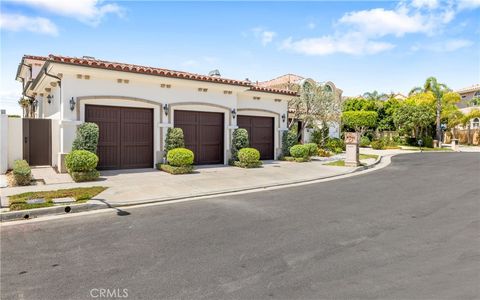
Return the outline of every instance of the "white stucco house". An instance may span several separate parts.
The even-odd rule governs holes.
[[[94,122],[100,127],[100,138],[97,153],[100,159],[99,169],[116,169],[152,167],[163,159],[166,133],[169,127],[180,127],[184,131],[186,146],[194,151],[197,164],[227,164],[229,158],[232,131],[240,126],[249,130],[251,146],[260,150],[262,159],[275,159],[279,156],[281,147],[281,131],[286,130],[288,113],[287,103],[296,92],[260,86],[247,80],[236,80],[223,78],[218,75],[209,76],[152,67],[105,61],[89,57],[80,58],[51,55],[46,57],[25,55],[21,61],[15,78],[22,83],[24,95],[35,101],[37,118],[49,120],[40,142],[34,140],[41,125],[30,123],[23,128],[25,139],[30,145],[23,145],[23,157],[26,153],[31,156],[38,152],[33,144],[41,144],[50,157],[47,163],[65,173],[64,158],[70,152],[78,124],[85,122]]]

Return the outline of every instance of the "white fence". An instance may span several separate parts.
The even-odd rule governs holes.
[[[23,136],[22,119],[20,118],[9,118],[3,109],[0,113],[0,173],[5,174],[7,170],[13,168],[14,161],[23,158],[23,145],[22,140]]]

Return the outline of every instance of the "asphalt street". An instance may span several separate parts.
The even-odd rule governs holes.
[[[109,212],[64,219],[5,226],[1,230],[1,299],[100,299],[114,296],[125,299],[407,299],[480,299],[480,153],[416,153],[394,157],[389,167],[363,175],[332,181],[268,191],[157,206],[129,209],[119,214]]]

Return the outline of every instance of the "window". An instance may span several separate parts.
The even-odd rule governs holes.
[[[474,118],[473,120],[472,127],[474,128],[478,128],[480,125],[480,119],[478,118]]]
[[[473,97],[480,97],[480,91],[477,91],[475,92]]]

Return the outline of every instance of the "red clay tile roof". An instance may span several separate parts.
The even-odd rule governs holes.
[[[281,94],[288,95],[294,95],[297,93],[290,91],[258,86],[249,81],[244,81],[217,77],[185,72],[152,67],[100,60],[91,58],[82,58],[53,55],[49,55],[48,57],[25,55],[23,59],[34,59],[61,63],[75,65],[104,69],[113,70],[159,76],[191,80],[203,81],[224,84],[236,85],[241,86],[250,87],[250,90],[255,91]]]

